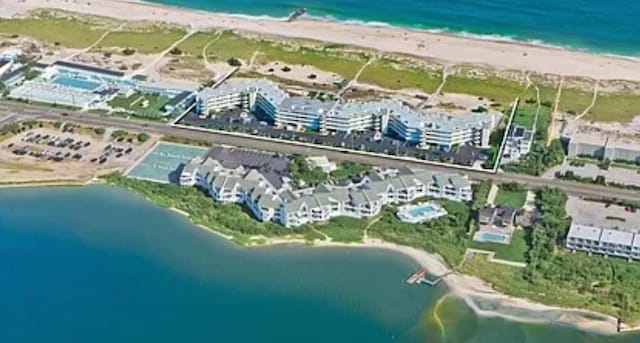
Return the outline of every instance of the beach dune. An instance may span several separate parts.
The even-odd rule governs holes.
[[[640,59],[594,54],[585,52],[511,42],[483,40],[417,30],[383,26],[370,26],[318,20],[304,19],[290,22],[213,13],[134,1],[116,0],[93,0],[89,1],[65,0],[38,0],[8,1],[0,1],[0,16],[7,17],[22,15],[34,9],[50,8],[131,20],[146,20],[170,23],[203,30],[225,28],[293,38],[301,38],[356,46],[386,52],[405,54],[429,59],[444,64],[476,64],[500,69],[521,70],[544,74],[584,77],[603,80],[617,80],[640,81]]]

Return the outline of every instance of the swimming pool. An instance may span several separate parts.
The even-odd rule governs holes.
[[[476,236],[477,240],[496,243],[505,243],[507,242],[509,238],[507,235],[498,233],[488,232],[479,232]]]
[[[397,214],[398,218],[405,222],[414,223],[419,223],[434,219],[443,216],[447,214],[447,211],[437,204],[433,202],[426,202],[422,203],[413,205],[406,205],[399,208]]]
[[[427,216],[438,211],[430,204],[426,204],[424,205],[419,207],[415,207],[411,208],[406,212],[413,217]]]
[[[57,76],[53,81],[53,83],[64,86],[73,88],[77,88],[85,90],[90,91],[96,90],[98,88],[102,85],[100,82],[92,81],[85,78],[75,77],[61,76]]]

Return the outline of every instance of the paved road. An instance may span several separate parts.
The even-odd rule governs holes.
[[[384,157],[359,154],[355,152],[349,152],[330,150],[320,147],[306,147],[280,142],[267,141],[257,137],[241,137],[220,133],[206,132],[159,123],[131,120],[85,113],[46,108],[40,108],[30,105],[10,103],[0,103],[0,117],[9,113],[19,113],[26,116],[55,120],[65,120],[87,125],[99,126],[116,127],[132,131],[145,131],[151,133],[207,141],[217,144],[259,149],[284,153],[296,153],[308,155],[326,155],[329,159],[357,162],[386,167],[410,166],[445,172],[461,172],[467,174],[472,180],[490,180],[497,183],[517,182],[531,188],[543,186],[551,186],[558,187],[573,196],[623,198],[627,199],[640,200],[640,191],[628,190],[560,180],[550,180],[528,175],[505,173],[491,173],[476,171],[461,171],[455,167],[431,165],[427,162],[417,161],[413,162],[400,160],[393,156]]]

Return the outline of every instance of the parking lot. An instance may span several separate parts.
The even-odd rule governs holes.
[[[195,113],[189,113],[178,121],[178,124],[210,129],[244,133],[287,140],[306,142],[316,144],[392,155],[409,156],[431,161],[450,163],[468,166],[472,166],[475,162],[484,160],[487,156],[478,148],[467,146],[463,146],[451,151],[435,149],[424,150],[419,148],[414,144],[408,144],[403,141],[371,132],[354,133],[350,134],[342,133],[335,133],[324,135],[315,132],[297,131],[276,128],[270,125],[265,117],[257,113],[250,113],[241,109],[233,109],[218,114],[210,118],[201,118]]]
[[[4,182],[18,182],[47,179],[65,180],[67,179],[86,180],[100,174],[124,168],[134,163],[153,143],[153,139],[143,144],[130,143],[125,141],[115,142],[107,135],[101,139],[94,136],[78,132],[65,132],[51,128],[38,128],[21,133],[2,142],[0,146],[0,176]]]
[[[583,225],[587,225],[605,228],[617,228],[638,231],[640,230],[640,212],[634,209],[627,207],[615,205],[608,205],[604,203],[587,201],[574,197],[569,197],[566,207],[567,213],[571,216],[574,223]]]

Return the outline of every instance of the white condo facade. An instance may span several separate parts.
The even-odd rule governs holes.
[[[365,181],[357,186],[342,188],[321,185],[316,188],[293,192],[286,182],[279,188],[275,187],[257,170],[240,167],[234,169],[224,168],[220,162],[209,158],[196,158],[184,167],[180,177],[180,184],[184,186],[197,186],[205,190],[216,201],[238,203],[248,207],[257,219],[263,221],[273,221],[288,227],[293,227],[315,222],[325,221],[335,216],[348,216],[362,218],[370,217],[378,214],[384,205],[392,203],[405,203],[421,197],[428,196],[459,201],[470,201],[472,197],[471,183],[466,177],[461,175],[436,173],[425,170],[414,170],[406,168],[399,170],[392,176],[386,177],[376,174],[369,175]]]
[[[566,243],[566,248],[575,251],[581,251],[609,256],[613,256],[636,260],[640,260],[640,234],[628,230],[612,229],[586,225],[572,224],[568,233]]]
[[[432,112],[424,113],[418,112],[397,101],[386,100],[371,102],[353,102],[341,103],[337,101],[324,101],[299,97],[290,97],[270,81],[263,79],[232,79],[215,88],[207,88],[198,94],[199,112],[204,115],[214,112],[240,107],[250,110],[260,110],[270,118],[275,126],[283,128],[306,129],[322,132],[343,132],[347,133],[374,130],[395,136],[407,142],[418,144],[422,147],[435,146],[450,148],[457,145],[470,144],[482,147],[488,147],[490,136],[497,123],[497,119],[493,113],[468,113],[455,116]]]

